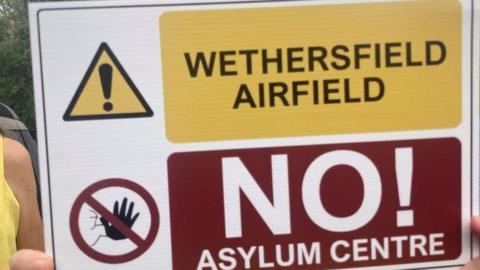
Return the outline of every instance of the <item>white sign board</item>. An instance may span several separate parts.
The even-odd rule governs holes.
[[[57,269],[162,269],[169,270],[300,269],[456,269],[479,254],[468,227],[470,217],[478,213],[479,124],[479,9],[474,0],[352,1],[152,1],[94,1],[30,3],[31,36],[44,220],[48,252],[53,255]]]

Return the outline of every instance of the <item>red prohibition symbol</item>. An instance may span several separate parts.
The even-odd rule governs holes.
[[[160,220],[158,208],[152,196],[147,191],[147,190],[138,184],[129,180],[116,178],[112,178],[102,180],[93,184],[88,187],[78,196],[74,202],[70,216],[70,226],[72,237],[79,248],[88,256],[97,261],[106,263],[115,264],[124,263],[135,259],[147,251],[154,241],[158,232]],[[113,187],[119,187],[128,189],[138,194],[144,201],[148,207],[151,222],[147,236],[143,238],[125,224],[113,214],[100,202],[92,196],[95,192]],[[127,253],[119,255],[110,255],[102,253],[94,249],[86,242],[81,233],[79,224],[80,216],[80,211],[83,205],[88,205],[114,226],[124,235],[138,247]]]

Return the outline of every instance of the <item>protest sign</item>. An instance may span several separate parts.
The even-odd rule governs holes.
[[[479,24],[478,3],[466,0],[418,0],[410,1],[203,1],[107,1],[30,4],[32,52],[46,239],[58,269],[140,269],[205,270],[260,269],[456,269],[479,254],[468,227],[470,216],[478,213]]]

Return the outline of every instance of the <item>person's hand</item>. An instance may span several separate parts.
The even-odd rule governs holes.
[[[13,255],[10,261],[10,266],[11,270],[53,270],[54,266],[52,258],[46,254],[40,251],[33,250],[29,250],[25,249],[19,251]]]
[[[472,217],[471,224],[471,229],[473,234],[480,240],[480,218],[478,217]],[[478,257],[472,260],[459,270],[480,270],[480,257]]]

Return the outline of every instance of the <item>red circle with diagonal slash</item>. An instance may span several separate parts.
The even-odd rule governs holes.
[[[156,204],[152,196],[141,186],[136,183],[129,180],[114,178],[99,181],[86,188],[77,198],[73,204],[70,216],[70,227],[73,239],[80,249],[91,258],[101,262],[114,264],[128,262],[142,255],[151,245],[155,240],[159,227],[159,212]],[[149,231],[145,239],[142,238],[132,230],[125,225],[106,208],[92,196],[96,191],[112,187],[120,187],[128,189],[138,194],[145,202],[149,210],[151,219],[151,223]],[[101,253],[92,248],[84,239],[81,234],[79,227],[80,212],[81,208],[85,203],[95,210],[137,246],[137,248],[125,254],[119,255],[109,255]]]

